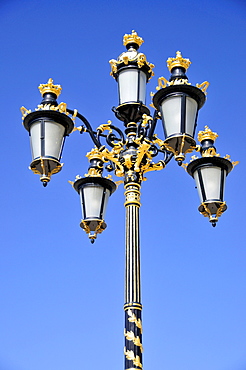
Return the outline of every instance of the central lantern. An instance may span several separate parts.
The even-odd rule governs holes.
[[[133,29],[132,34],[126,34],[123,39],[123,43],[127,50],[120,55],[117,60],[112,59],[110,62],[112,70],[111,74],[116,80],[118,84],[119,104],[115,111],[117,118],[125,122],[126,124],[130,122],[137,122],[141,119],[143,114],[150,114],[150,112],[146,105],[146,85],[150,78],[154,75],[153,71],[154,65],[147,62],[146,57],[143,53],[139,53],[138,49],[144,41]]]

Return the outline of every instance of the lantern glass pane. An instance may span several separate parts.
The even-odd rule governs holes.
[[[173,96],[163,100],[161,104],[161,113],[163,122],[164,130],[166,137],[176,134],[181,132],[181,96]]]
[[[84,219],[93,218],[91,219],[98,218],[102,218],[103,219],[105,214],[107,203],[110,194],[110,190],[106,189],[104,200],[103,197],[104,191],[104,187],[101,186],[97,184],[87,184],[87,185],[82,188],[81,187],[80,194],[81,198],[82,208],[85,212],[83,216]],[[104,201],[102,216],[101,213],[102,205],[102,201]],[[84,199],[84,205],[83,202],[83,197]],[[83,195],[82,197],[82,193],[83,191]]]
[[[58,160],[60,159],[64,138],[65,128],[64,126],[54,121],[48,120],[43,119],[35,122],[31,125],[30,130],[30,141],[33,160],[40,157],[50,157],[54,158]]]
[[[105,192],[104,205],[103,210],[102,219],[105,219],[106,210],[108,202],[108,200],[110,195],[110,191],[109,190],[105,188]]]
[[[146,89],[146,76],[144,72],[136,68],[127,68],[119,73],[118,79],[119,93],[119,105],[126,103],[131,102],[141,102],[145,105]]]
[[[30,132],[30,142],[32,155],[32,159],[34,159],[40,157],[41,157],[41,138],[40,140],[41,134],[41,121],[36,121],[35,123],[31,125]]]
[[[186,97],[186,124],[185,133],[188,134],[193,137],[194,135],[194,128],[196,121],[196,117],[198,106],[197,102],[193,99],[189,97]]]
[[[226,175],[226,171],[222,169],[219,167],[212,166],[210,167],[204,167],[199,170],[194,171],[194,176],[199,195],[201,202],[212,200],[218,200],[223,201],[223,196],[221,200],[221,194],[225,194],[224,193],[224,184],[221,184],[221,171],[224,171],[224,179]],[[198,173],[200,170],[201,176],[201,181],[200,181]],[[221,193],[221,186],[223,186],[223,192]]]
[[[45,156],[57,158],[59,160],[60,158],[63,145],[64,135],[65,131],[65,127],[64,126],[53,121],[45,121]]]

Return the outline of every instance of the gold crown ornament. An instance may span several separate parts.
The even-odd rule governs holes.
[[[42,96],[46,93],[54,93],[56,96],[57,98],[60,94],[62,89],[61,85],[54,85],[53,83],[53,79],[51,78],[50,77],[47,83],[48,84],[40,84],[38,88],[39,89]]]
[[[200,143],[201,142],[204,140],[212,140],[213,142],[217,139],[218,135],[217,133],[211,131],[208,126],[205,126],[205,130],[203,131],[199,131],[198,135],[198,139]]]
[[[167,59],[167,66],[170,72],[175,67],[181,67],[185,69],[186,70],[188,69],[191,63],[191,61],[189,59],[183,58],[181,52],[179,51],[176,52],[176,56],[175,58],[171,58],[171,57]]]
[[[132,34],[125,34],[123,38],[123,45],[126,46],[131,43],[135,43],[136,44],[140,47],[144,41],[141,37],[140,38],[135,30],[132,30]]]

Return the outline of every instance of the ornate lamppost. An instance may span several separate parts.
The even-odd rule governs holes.
[[[53,80],[49,79],[48,83],[39,86],[43,99],[33,113],[22,106],[23,124],[29,133],[32,153],[30,168],[34,173],[39,175],[44,187],[48,184],[52,175],[60,171],[62,167],[60,160],[65,139],[74,130],[89,134],[95,146],[87,155],[89,162],[88,174],[83,178],[78,176],[72,184],[80,196],[82,212],[81,228],[85,230],[92,243],[106,227],[105,216],[107,201],[116,188],[116,184],[112,181],[111,176],[103,177],[102,173],[104,169],[121,178],[125,188],[126,234],[125,297],[125,327],[124,331],[125,341],[124,355],[125,359],[125,370],[143,369],[142,350],[142,338],[140,266],[139,214],[141,185],[148,171],[163,170],[173,157],[195,180],[201,202],[199,210],[215,226],[218,218],[227,208],[224,199],[225,178],[237,162],[230,162],[229,155],[222,159],[217,153],[213,143],[218,135],[206,126],[204,131],[200,131],[198,136],[201,146],[197,145],[194,139],[197,121],[198,112],[205,102],[208,82],[192,86],[185,73],[191,62],[183,57],[180,52],[176,52],[176,57],[167,59],[167,65],[171,75],[169,81],[162,77],[158,79],[157,92],[153,96],[154,113],[152,116],[145,102],[146,94],[146,84],[153,75],[154,65],[148,62],[145,55],[137,51],[143,42],[134,30],[131,34],[124,36],[123,42],[127,50],[120,55],[117,60],[110,60],[111,74],[118,84],[119,98],[119,105],[113,108],[115,115],[124,124],[124,132],[109,121],[101,125],[94,131],[86,118],[76,110],[68,109],[65,103],[58,104],[57,99],[61,91],[61,85],[53,85]],[[194,150],[201,153],[201,158],[193,156],[189,165],[182,164],[186,155]],[[164,139],[159,139],[155,133],[158,119],[162,120]],[[75,119],[82,120],[82,125],[75,128]],[[154,159],[161,155],[162,159]]]

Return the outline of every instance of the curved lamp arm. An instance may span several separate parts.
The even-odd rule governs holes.
[[[83,115],[78,112],[77,112],[76,116],[85,124],[87,130],[90,135],[90,136],[97,148],[100,148],[101,146],[100,142],[95,135],[95,134],[89,122]],[[73,115],[74,114],[74,110],[68,109],[67,107],[67,112]]]

